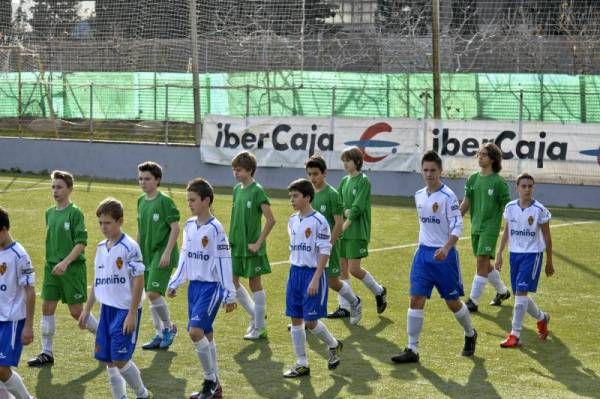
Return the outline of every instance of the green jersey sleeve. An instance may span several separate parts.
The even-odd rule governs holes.
[[[74,210],[71,214],[71,225],[74,227],[71,229],[72,233],[73,243],[76,244],[81,244],[87,247],[87,241],[88,235],[84,220],[84,216],[82,212],[79,208],[74,208]]]

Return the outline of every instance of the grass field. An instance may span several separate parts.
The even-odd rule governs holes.
[[[363,397],[386,398],[474,397],[485,398],[516,397],[533,398],[600,397],[599,295],[600,277],[600,211],[553,208],[553,233],[556,275],[551,278],[542,277],[536,302],[552,315],[550,338],[545,343],[537,340],[534,320],[526,317],[522,338],[524,346],[516,350],[501,349],[498,345],[510,328],[513,299],[500,308],[483,305],[472,320],[480,335],[475,358],[460,357],[463,340],[461,329],[436,292],[426,307],[425,326],[420,345],[421,363],[417,365],[393,365],[388,358],[405,347],[408,273],[418,234],[417,219],[410,199],[376,198],[374,202],[371,253],[364,264],[388,289],[389,306],[383,316],[376,315],[374,299],[356,279],[352,286],[363,299],[363,319],[357,327],[338,320],[326,320],[327,327],[345,344],[340,367],[333,372],[327,371],[325,346],[308,334],[311,377],[297,380],[285,380],[280,373],[295,360],[284,313],[285,285],[288,271],[286,222],[291,210],[284,192],[273,192],[273,208],[277,223],[268,241],[269,256],[273,264],[273,273],[264,278],[267,295],[269,340],[255,343],[242,340],[248,319],[241,307],[232,314],[219,313],[214,333],[218,344],[221,379],[225,396],[235,398],[348,398]],[[63,305],[59,306],[55,349],[56,363],[52,368],[29,369],[24,361],[39,352],[39,319],[41,300],[37,298],[34,344],[25,348],[19,370],[31,392],[38,398],[109,398],[110,394],[105,370],[92,358],[93,336],[79,330]],[[181,332],[169,352],[143,352],[139,344],[154,335],[146,303],[135,357],[145,382],[156,398],[182,398],[200,386],[203,376],[185,331],[187,308],[185,295],[181,294],[169,304]],[[24,245],[31,255],[37,271],[37,291],[41,289],[44,254],[44,211],[52,202],[47,176],[0,175],[0,205],[10,211],[13,237]],[[114,196],[125,204],[125,231],[135,237],[135,205],[139,191],[135,183],[96,182],[79,180],[72,198],[85,212],[89,236],[88,260],[93,259],[95,243],[102,239],[94,213],[97,203],[106,196]],[[459,242],[465,291],[469,291],[474,271],[469,239]],[[219,189],[214,206],[216,215],[227,228],[231,203],[230,189]],[[184,218],[189,217],[183,187],[163,187],[175,200]],[[488,303],[494,293],[489,286],[481,302]],[[336,305],[335,295],[330,295],[330,309]],[[90,279],[94,269],[88,263],[88,275]],[[506,281],[509,272],[507,267],[502,273]],[[468,218],[464,237],[469,237]]]

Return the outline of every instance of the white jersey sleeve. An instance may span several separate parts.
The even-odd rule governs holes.
[[[35,287],[35,272],[29,256],[23,247],[18,242],[14,242],[0,252],[0,321],[17,321],[26,318],[26,300],[25,287]]]
[[[215,264],[221,285],[226,292],[224,300],[228,304],[237,302],[236,295],[236,290],[233,281],[232,264],[230,248],[227,235],[220,223],[218,226],[216,240],[216,264]]]
[[[168,288],[173,289],[177,289],[181,285],[187,281],[187,273],[186,269],[187,265],[186,258],[187,260],[187,244],[189,240],[188,234],[188,229],[191,223],[195,223],[195,217],[187,221],[183,229],[183,238],[178,261],[178,265],[174,273],[172,274],[168,283]]]

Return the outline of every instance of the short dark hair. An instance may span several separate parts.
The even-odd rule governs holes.
[[[311,168],[317,168],[319,169],[321,173],[325,173],[327,169],[326,163],[324,159],[321,155],[317,154],[313,155],[306,161],[305,166],[306,169]]]
[[[112,197],[108,197],[101,201],[98,206],[96,210],[96,216],[99,217],[102,215],[106,215],[111,217],[115,220],[121,219],[124,215],[124,211],[122,203],[118,200]]]
[[[68,172],[59,170],[53,170],[50,175],[51,179],[59,179],[64,181],[68,188],[73,188],[74,182],[74,178],[72,174]]]
[[[352,160],[356,166],[357,171],[361,171],[363,163],[363,153],[361,149],[355,146],[351,146],[351,147],[344,149],[341,154],[341,161],[347,161]]]
[[[442,167],[442,160],[438,153],[432,150],[428,150],[430,151],[425,152],[421,160],[421,166],[422,166],[424,162],[435,162],[440,169],[441,171]]]
[[[231,162],[232,168],[242,168],[250,172],[253,177],[255,173],[257,168],[257,160],[254,154],[253,154],[248,151],[243,151],[234,156]]]
[[[10,221],[8,212],[4,209],[5,208],[0,207],[0,230],[1,230],[6,227],[6,231],[10,229]]]
[[[160,181],[162,178],[162,167],[157,163],[153,161],[147,161],[140,163],[138,166],[138,171],[141,172],[147,172],[151,173],[154,177],[155,179],[159,180],[159,184],[160,186]]]
[[[197,194],[203,201],[207,197],[211,198],[209,204],[213,205],[212,204],[214,199],[214,191],[210,183],[206,180],[200,177],[197,177],[188,182],[186,189],[187,192],[193,192]]]
[[[288,187],[288,192],[295,191],[301,193],[304,197],[309,196],[311,203],[314,198],[314,186],[309,180],[304,178],[300,178],[291,182]]]
[[[501,164],[503,155],[501,149],[495,143],[491,142],[486,142],[488,143],[483,144],[480,149],[486,149],[489,157],[492,161],[492,169],[494,173],[498,173],[503,169]]]
[[[517,176],[516,183],[517,187],[519,184],[520,180],[524,179],[528,179],[532,181],[535,185],[535,181],[534,179],[529,173],[525,172],[523,172]]]

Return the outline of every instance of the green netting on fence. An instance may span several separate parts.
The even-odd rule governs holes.
[[[224,74],[204,74],[200,76],[202,117],[208,113],[236,116],[332,116],[393,117],[422,117],[433,113],[432,84],[431,74],[382,74],[280,71]],[[0,118],[31,117],[51,117],[50,104],[57,118],[71,119],[149,120],[193,121],[193,96],[191,75],[182,73],[83,73],[45,73],[45,84],[40,83],[39,74],[22,72],[20,86],[18,73],[0,73]],[[600,76],[533,75],[529,74],[442,74],[442,118],[454,119],[524,120],[562,122],[600,122]]]

